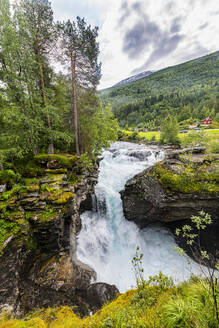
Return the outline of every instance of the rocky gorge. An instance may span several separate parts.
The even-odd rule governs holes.
[[[127,181],[125,188],[121,192],[124,214],[125,218],[130,221],[134,221],[141,229],[157,223],[169,229],[173,234],[177,243],[192,255],[190,250],[184,238],[176,236],[175,232],[177,228],[181,228],[187,224],[191,224],[191,216],[199,215],[201,211],[210,214],[214,222],[205,229],[201,231],[200,237],[201,247],[209,252],[218,258],[219,242],[218,238],[219,232],[219,188],[218,181],[219,175],[218,155],[214,155],[210,157],[204,153],[205,148],[198,147],[178,150],[167,150],[165,160],[148,168],[131,179]]]
[[[84,211],[92,208],[92,196],[94,192],[94,187],[97,182],[98,168],[97,164],[88,168],[78,157],[62,156],[44,156],[35,157],[35,162],[33,166],[35,170],[27,170],[27,164],[23,173],[25,177],[21,185],[13,185],[3,181],[0,187],[0,207],[1,215],[0,220],[1,228],[0,263],[0,311],[12,311],[18,316],[37,308],[55,307],[62,305],[74,306],[75,312],[85,315],[99,308],[106,302],[115,297],[118,292],[117,288],[103,283],[95,283],[97,273],[87,265],[77,260],[76,255],[76,239],[81,227],[80,214]]]
[[[148,146],[122,142],[117,142],[104,152],[100,165],[89,163],[88,159],[70,155],[39,155],[34,157],[34,163],[28,163],[20,169],[21,177],[12,174],[9,169],[7,179],[0,175],[0,286],[0,311],[11,311],[18,315],[22,315],[36,309],[66,305],[74,308],[74,312],[83,316],[99,309],[104,303],[112,300],[121,291],[129,289],[135,283],[130,262],[138,245],[147,260],[143,263],[146,276],[156,273],[160,270],[181,280],[191,274],[183,258],[173,250],[174,243],[173,236],[176,228],[180,228],[190,220],[191,215],[196,215],[202,210],[211,215],[214,221],[201,235],[201,242],[209,252],[218,251],[218,216],[219,212],[218,177],[218,156],[210,157],[203,153],[205,149],[166,150],[165,160],[163,149],[156,146]],[[177,243],[186,248],[184,240],[175,237]],[[193,272],[198,272],[194,265]]]

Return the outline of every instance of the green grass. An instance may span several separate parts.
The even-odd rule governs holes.
[[[139,132],[138,134],[139,138],[143,138],[147,140],[152,140],[150,139],[155,138],[156,141],[159,141],[160,136],[160,132],[158,131],[150,131],[146,132]],[[203,132],[207,134],[209,141],[214,140],[215,140],[219,139],[219,129],[211,131],[207,130],[202,130]],[[187,136],[188,136],[189,132],[187,133],[179,133],[178,135],[181,141]],[[132,131],[122,130],[125,135],[129,136],[133,133]],[[195,133],[197,131],[191,130],[191,132]]]
[[[92,316],[82,319],[75,315],[71,308],[63,306],[54,309],[50,308],[39,310],[27,316],[22,320],[9,319],[5,314],[0,317],[0,328],[24,328],[28,327],[37,328],[129,328],[216,328],[217,324],[213,300],[210,293],[209,286],[202,280],[196,279],[196,281],[188,281],[176,287],[147,286],[134,290],[130,290],[125,293],[120,295],[112,302],[106,305]]]

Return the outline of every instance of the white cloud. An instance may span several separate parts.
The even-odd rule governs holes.
[[[171,24],[175,18],[179,18],[180,29],[179,33],[184,36],[178,43],[176,48],[164,57],[157,58],[152,64],[144,69],[147,70],[157,70],[167,66],[171,66],[206,54],[218,50],[218,42],[219,24],[218,15],[214,14],[218,11],[219,5],[217,0],[200,1],[201,0],[176,0],[167,2],[162,0],[150,0],[146,1],[138,1],[142,4],[141,11],[149,16],[150,21],[156,23],[161,31],[165,32],[170,30]],[[121,6],[124,1],[111,1],[105,13],[105,19],[100,31],[100,43],[103,75],[101,81],[100,88],[109,87],[120,80],[129,76],[133,70],[144,65],[147,61],[152,53],[158,40],[154,40],[153,46],[150,44],[142,53],[138,53],[130,59],[127,54],[122,51],[125,32],[134,26],[139,19],[141,14],[134,12],[132,7],[137,1],[131,0],[127,1],[131,12],[123,26],[118,25],[119,19],[122,15]],[[109,40],[107,43],[101,42],[105,39]],[[112,76],[111,81],[108,76]],[[204,28],[200,29],[201,25]]]
[[[218,0],[152,0],[74,0],[51,0],[55,18],[56,20],[73,19],[78,15],[82,17],[90,24],[99,26],[100,59],[102,62],[102,78],[99,88],[109,87],[132,74],[131,72],[141,67],[145,70],[157,70],[165,67],[174,65],[212,52],[218,50],[219,20],[219,4]],[[127,34],[139,21],[143,22],[143,28],[142,33],[145,32],[145,37],[139,39],[142,40],[142,51],[133,49],[134,55],[130,56],[129,52],[124,50],[124,39]],[[154,29],[156,24],[159,31],[150,36],[153,40],[149,40],[150,28]],[[135,10],[137,4],[141,4],[140,11]],[[126,7],[126,11],[121,9],[122,3]],[[147,16],[147,22],[143,20]],[[123,14],[123,24],[121,20]],[[148,23],[153,24],[148,27]],[[128,9],[129,15],[126,14]]]

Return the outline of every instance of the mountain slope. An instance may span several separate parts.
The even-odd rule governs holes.
[[[150,75],[154,73],[155,72],[150,71],[147,71],[140,73],[136,75],[131,76],[125,79],[124,79],[116,84],[115,83],[114,87],[127,84],[128,83],[136,81]]]
[[[194,118],[200,120],[208,116],[214,118],[215,113],[219,112],[219,51],[214,53],[182,64],[166,68],[156,72],[146,77],[124,85],[115,86],[101,91],[100,96],[104,104],[107,103],[112,103],[114,113],[118,120],[121,126],[129,125],[130,126],[136,126],[153,127],[160,124],[160,122],[167,114],[176,115],[179,121],[182,121],[190,118]]]

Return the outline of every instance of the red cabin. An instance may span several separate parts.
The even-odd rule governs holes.
[[[202,125],[208,125],[212,124],[212,119],[210,119],[209,117],[207,118],[202,121]]]

